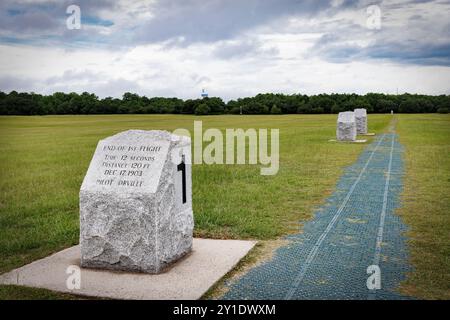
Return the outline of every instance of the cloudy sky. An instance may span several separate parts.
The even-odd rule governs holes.
[[[49,94],[57,91],[72,92],[92,91],[101,97],[119,97],[127,91],[149,96],[175,96],[183,98],[199,97],[201,89],[206,88],[211,96],[220,96],[226,100],[266,92],[301,93],[310,94],[340,92],[364,93],[368,92],[403,93],[450,94],[450,1],[404,0],[380,1],[332,0],[157,0],[137,1],[127,0],[109,1],[70,0],[1,0],[0,8],[0,90],[8,92],[12,90]],[[81,10],[81,29],[70,29],[75,16],[66,9],[75,3]]]

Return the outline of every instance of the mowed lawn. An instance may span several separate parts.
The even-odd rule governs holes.
[[[397,127],[401,142],[405,148],[404,156],[406,173],[404,180],[405,187],[402,199],[402,207],[397,211],[408,226],[409,230],[407,234],[409,241],[410,260],[414,269],[401,287],[401,292],[425,299],[450,299],[450,115],[426,114],[428,115],[416,114],[412,115],[401,115]]]
[[[242,116],[208,116],[202,117],[167,115],[111,115],[102,116],[0,117],[0,160],[1,166],[0,189],[0,272],[4,272],[61,249],[78,243],[79,231],[78,192],[98,141],[103,138],[128,129],[156,129],[173,130],[177,128],[193,129],[193,120],[203,120],[203,128],[278,128],[280,132],[280,169],[276,176],[261,176],[259,165],[193,165],[193,198],[195,221],[195,237],[273,239],[298,228],[298,221],[303,221],[311,217],[313,207],[321,202],[331,191],[344,166],[352,163],[365,146],[361,144],[341,144],[328,142],[335,134],[336,115]],[[370,125],[371,130],[379,132],[387,126],[391,118],[387,115],[372,115]]]
[[[247,239],[274,239],[298,229],[299,223],[312,217],[314,207],[320,205],[333,190],[336,182],[345,167],[355,161],[367,144],[343,144],[327,142],[335,136],[336,115],[230,116],[123,115],[102,116],[0,117],[0,164],[0,273],[4,272],[78,243],[79,230],[78,191],[98,141],[103,138],[128,129],[156,129],[173,130],[179,128],[193,129],[193,120],[202,120],[204,128],[275,128],[280,129],[280,170],[276,176],[261,176],[259,165],[193,165],[193,199],[196,237]],[[413,199],[403,205],[401,213],[410,228],[410,237],[417,236],[426,242],[412,240],[411,245],[419,248],[412,248],[415,271],[408,280],[404,290],[423,297],[422,287],[429,283],[428,288],[437,288],[434,296],[445,293],[445,284],[436,284],[432,281],[448,280],[449,260],[448,198],[449,182],[449,117],[445,115],[397,115],[401,141],[406,148],[406,169],[421,172],[413,179],[406,178],[404,199]],[[388,128],[392,115],[369,115],[369,130],[378,134]],[[430,264],[424,280],[420,263],[420,248],[436,248],[436,265]],[[426,160],[440,160],[443,169],[422,171],[412,158]],[[0,298],[21,296],[40,297],[32,291],[28,296],[11,287],[0,290]],[[441,193],[431,192],[422,184],[421,191],[414,185],[424,179],[431,188],[442,188]],[[435,218],[427,225],[425,221],[431,212]],[[433,226],[441,229],[439,234],[433,234]],[[416,130],[416,122],[425,128]],[[407,210],[414,210],[416,217],[411,215]],[[424,129],[428,133],[425,138],[421,133]],[[433,150],[431,155],[427,157],[428,150]],[[438,244],[431,242],[437,238]]]

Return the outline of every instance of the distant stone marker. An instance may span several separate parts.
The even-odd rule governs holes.
[[[356,127],[355,116],[354,112],[348,111],[346,112],[340,112],[338,116],[337,123],[336,136],[338,141],[355,141],[356,139]]]
[[[357,134],[363,134],[361,135],[367,134],[367,113],[366,109],[355,109],[354,111],[355,117]]]
[[[174,135],[166,131],[153,131],[129,130],[104,139],[99,142],[80,190],[80,227],[81,267],[153,273],[159,273],[172,263],[188,253],[192,249],[193,228],[191,169],[191,138]]]

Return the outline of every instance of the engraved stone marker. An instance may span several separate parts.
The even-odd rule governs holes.
[[[357,134],[367,134],[367,114],[366,109],[355,109],[354,111],[355,115],[355,119],[356,123]]]
[[[193,222],[191,172],[191,138],[174,135],[166,131],[153,131],[129,130],[104,139],[99,142],[80,190],[80,228],[81,266],[95,268],[152,273],[159,273],[172,263],[189,252],[192,247]]]
[[[355,141],[356,139],[356,125],[354,112],[347,111],[349,112],[340,112],[338,116],[337,123],[336,135],[338,141]]]

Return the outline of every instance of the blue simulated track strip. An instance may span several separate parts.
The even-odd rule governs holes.
[[[399,295],[395,290],[410,269],[407,261],[406,240],[403,235],[406,227],[394,212],[400,204],[399,196],[402,189],[402,178],[403,172],[402,149],[394,132],[379,137],[364,151],[355,164],[347,168],[336,186],[336,190],[328,199],[325,205],[316,212],[315,218],[305,224],[302,232],[285,238],[291,242],[277,249],[272,259],[254,268],[234,282],[228,284],[229,289],[222,299],[405,299],[409,298]],[[367,287],[367,268],[371,265],[378,265],[381,272],[381,289],[371,291]]]

